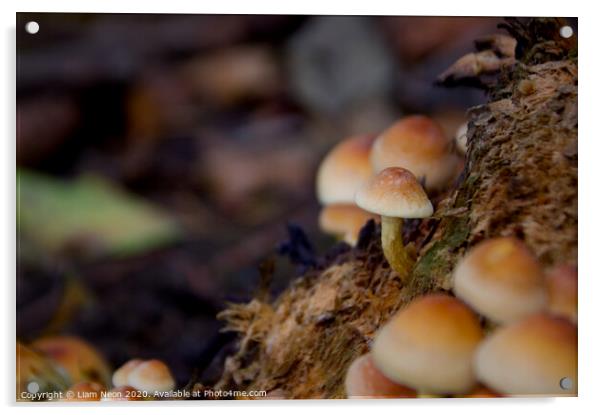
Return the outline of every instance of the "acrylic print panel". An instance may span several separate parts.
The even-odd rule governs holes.
[[[72,14],[18,13],[17,18],[17,158],[18,205],[16,401],[194,400],[562,396],[577,396],[577,18],[537,18],[358,16]]]

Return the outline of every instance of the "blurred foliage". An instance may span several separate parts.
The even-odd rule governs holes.
[[[18,341],[16,346],[17,394],[18,398],[21,392],[49,392],[66,390],[69,384],[67,374],[57,365],[45,356],[35,351],[19,342]],[[38,388],[27,387],[34,381]]]
[[[90,258],[108,255],[122,256],[147,251],[176,241],[181,233],[176,223],[166,213],[138,198],[121,190],[106,180],[96,176],[81,176],[74,180],[64,181],[26,170],[21,169],[17,172],[18,192],[17,225],[20,236],[45,253],[57,254],[66,253],[77,257]]]

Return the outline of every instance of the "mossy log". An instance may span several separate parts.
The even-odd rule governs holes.
[[[364,228],[357,247],[338,255],[325,267],[314,269],[294,281],[288,289],[273,302],[256,299],[247,304],[233,305],[221,314],[229,329],[240,334],[239,351],[226,359],[223,376],[214,389],[265,390],[272,396],[282,398],[345,398],[344,375],[352,360],[368,351],[376,331],[390,316],[414,297],[430,292],[450,290],[453,267],[466,250],[483,239],[504,235],[513,235],[523,240],[546,268],[562,263],[577,263],[577,75],[576,42],[562,39],[558,36],[559,21],[538,19],[527,23],[510,21],[507,28],[517,41],[515,60],[509,66],[506,59],[489,88],[490,102],[469,111],[468,146],[465,169],[456,184],[438,204],[433,218],[417,223],[404,236],[417,248],[418,258],[409,283],[404,286],[398,275],[391,271],[381,253],[379,228],[371,223]]]

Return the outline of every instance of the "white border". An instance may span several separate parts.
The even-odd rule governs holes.
[[[540,3],[517,0],[505,0],[501,2],[451,1],[394,2],[383,0],[359,1],[332,1],[306,0],[302,2],[286,2],[269,0],[204,2],[179,0],[171,0],[167,2],[148,2],[126,1],[114,2],[94,0],[89,1],[65,0],[47,2],[36,0],[20,0],[17,11],[82,12],[92,11],[96,12],[153,13],[222,13],[245,14],[344,14],[367,15],[413,15],[502,16],[506,15],[519,16],[576,16],[578,11],[576,2],[546,1],[545,6]]]
[[[504,414],[526,410],[564,415],[577,412],[593,412],[602,406],[596,396],[602,395],[598,388],[602,371],[600,354],[602,349],[599,318],[602,299],[602,280],[599,263],[601,244],[597,235],[602,235],[601,219],[597,212],[602,204],[600,193],[602,142],[595,120],[600,118],[600,63],[601,18],[590,2],[562,1],[530,2],[523,0],[484,1],[474,2],[462,0],[446,1],[388,1],[374,0],[358,2],[305,0],[294,4],[280,1],[237,1],[223,0],[216,2],[174,0],[153,2],[85,0],[67,1],[22,0],[15,4],[0,2],[5,37],[2,46],[2,90],[6,92],[3,100],[0,123],[5,131],[1,177],[3,199],[1,216],[4,240],[0,252],[0,263],[5,266],[3,295],[5,302],[4,315],[7,324],[2,331],[1,352],[3,371],[0,386],[3,404],[10,404],[14,398],[14,344],[15,206],[15,84],[15,11],[85,12],[209,13],[300,14],[357,14],[530,16],[579,16],[579,74],[581,86],[579,93],[580,109],[579,217],[580,294],[579,398],[549,399],[463,400],[440,400],[391,402],[387,401],[354,402],[326,401],[186,403],[139,404],[128,406],[128,413],[165,413],[165,406],[178,407],[173,410],[198,413],[216,410],[235,413],[271,413],[304,414],[322,409],[360,414],[374,410],[394,413],[416,411],[443,414]],[[93,413],[105,412],[106,408],[95,406],[85,409],[80,406],[39,406],[25,405],[19,412],[79,413],[83,411]]]

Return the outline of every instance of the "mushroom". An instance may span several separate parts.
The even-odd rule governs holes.
[[[410,171],[417,177],[425,180],[425,186],[427,190],[439,190],[445,187],[454,177],[462,160],[453,151],[454,142],[446,137],[440,126],[428,117],[420,115],[415,115],[402,118],[387,129],[377,138],[372,147],[370,158],[374,172],[379,172],[390,167],[402,167]]]
[[[50,337],[44,337],[36,340],[32,343],[32,347],[46,355],[64,369],[69,376],[72,383],[77,383],[86,381],[109,385],[111,375],[108,363],[106,361],[94,347],[82,339],[70,336],[54,336]]]
[[[547,309],[550,314],[562,316],[568,319],[574,323],[577,323],[578,280],[577,267],[572,265],[563,265],[555,268],[550,272],[546,279],[547,293],[548,302]]]
[[[542,314],[537,314],[498,329],[481,343],[475,355],[474,365],[476,374],[479,380],[489,387],[504,394],[519,395],[575,395],[577,391],[577,327],[564,319]]]
[[[112,382],[115,387],[129,386],[128,380],[129,376],[133,369],[144,361],[140,359],[132,359],[127,362],[116,370],[113,374],[112,378]]]
[[[537,260],[522,242],[512,237],[500,237],[483,241],[473,248],[460,260],[453,273],[453,290],[456,296],[460,298],[479,313],[497,323],[507,323],[537,312],[543,309],[546,303],[546,297],[543,272]]]
[[[335,146],[325,157],[318,170],[316,184],[318,198],[321,204],[328,205],[338,203],[354,203],[354,196],[357,189],[370,178],[373,174],[369,156],[371,147],[375,137],[371,135],[362,135],[346,139]]]
[[[469,392],[476,383],[472,369],[473,354],[482,338],[482,331],[476,315],[460,301],[450,296],[439,294],[433,294],[413,300],[406,308],[400,311],[377,333],[371,352],[376,366],[387,378],[417,390],[423,397],[432,394],[455,394]]]
[[[140,363],[132,367],[127,376],[127,385],[128,385],[140,391],[145,391],[149,393],[160,392],[165,392],[173,390],[175,386],[175,381],[168,367],[161,360],[153,359],[140,362]]]
[[[342,236],[343,240],[352,246],[356,244],[359,233],[362,227],[371,219],[379,222],[381,217],[370,213],[352,204],[334,204],[323,207],[320,213],[319,222],[320,229],[324,232],[338,236]]]
[[[348,369],[345,380],[345,389],[348,398],[416,398],[416,392],[409,388],[393,382],[383,375],[376,367],[370,354],[364,354],[353,361]]]
[[[355,200],[357,205],[366,211],[381,215],[382,228],[381,233],[382,248],[385,256],[392,268],[400,275],[402,279],[406,279],[414,262],[413,254],[404,247],[402,235],[403,218],[423,218],[432,215],[433,207],[422,187],[411,172],[403,168],[397,167],[392,167],[384,170],[374,177],[358,190]]]

